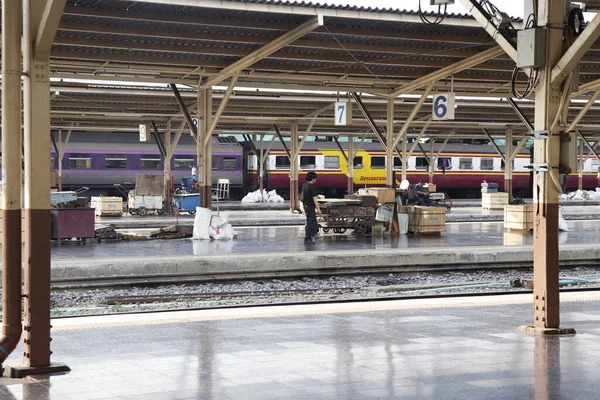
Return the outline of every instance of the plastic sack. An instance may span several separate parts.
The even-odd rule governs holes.
[[[200,207],[196,207],[196,213],[194,223],[192,240],[210,240],[209,229],[212,215],[212,211],[209,209]]]
[[[210,225],[209,234],[210,238],[217,240],[230,240],[234,238],[234,231],[232,226],[226,221],[218,217],[213,217]]]
[[[568,227],[568,225],[566,221],[562,215],[561,209],[559,207],[559,214],[558,212],[559,221],[558,225],[559,229],[559,231],[565,231],[565,232],[569,230]]]

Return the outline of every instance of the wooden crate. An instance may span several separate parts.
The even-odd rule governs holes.
[[[533,204],[526,204],[524,205],[506,205],[504,211],[504,225],[506,229],[517,230],[521,230],[523,231],[533,229]]]
[[[502,192],[496,193],[482,193],[482,207],[484,210],[499,209],[503,209],[508,203],[508,193]]]
[[[396,203],[396,192],[394,188],[364,188],[359,190],[359,195],[364,196],[374,196],[377,198],[377,202],[381,204],[384,203]]]
[[[123,199],[120,197],[105,197],[101,196],[99,197],[91,197],[91,208],[95,208],[95,216],[122,216],[123,212]]]
[[[425,184],[424,187],[425,188],[429,191],[428,192],[432,193],[436,192],[437,188],[436,184]]]
[[[438,234],[445,231],[445,219],[446,209],[442,207],[427,207],[415,206],[409,217],[409,232],[424,234]]]

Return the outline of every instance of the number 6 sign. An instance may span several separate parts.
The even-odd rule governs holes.
[[[455,116],[455,102],[454,93],[441,93],[433,95],[433,120],[454,120]]]
[[[336,102],[334,106],[335,106],[335,125],[350,125],[352,122],[352,103],[346,102]]]

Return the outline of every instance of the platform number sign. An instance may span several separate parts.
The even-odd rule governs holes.
[[[350,125],[352,122],[352,103],[346,102],[335,102],[335,125],[345,126],[346,125]]]
[[[143,142],[148,141],[148,134],[147,136],[148,130],[148,126],[145,124],[140,124],[139,127],[139,138],[140,142]]]
[[[455,100],[454,93],[438,93],[433,96],[433,120],[454,120],[455,116]]]
[[[198,118],[192,118],[192,122],[196,130],[196,132],[198,131],[199,123],[199,122]],[[191,133],[191,136],[194,136],[194,133],[191,129],[190,135]]]

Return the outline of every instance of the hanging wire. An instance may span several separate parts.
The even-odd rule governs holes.
[[[429,20],[423,12],[422,10],[421,3],[422,0],[418,0],[418,10],[419,16],[422,22],[428,25],[436,25],[441,23],[444,19],[446,15],[447,6],[446,4],[442,5],[438,5],[438,9],[437,14],[434,21],[430,20]]]
[[[517,79],[521,68],[515,66],[512,74],[510,83],[513,96],[519,99],[522,99],[528,96],[535,88],[539,82],[539,74],[537,69],[532,68],[530,72],[529,76],[524,89],[522,92],[518,90],[517,85]],[[525,25],[525,29],[533,28],[536,24],[535,14],[530,14],[528,17]],[[485,0],[485,1],[489,3],[489,1]]]

